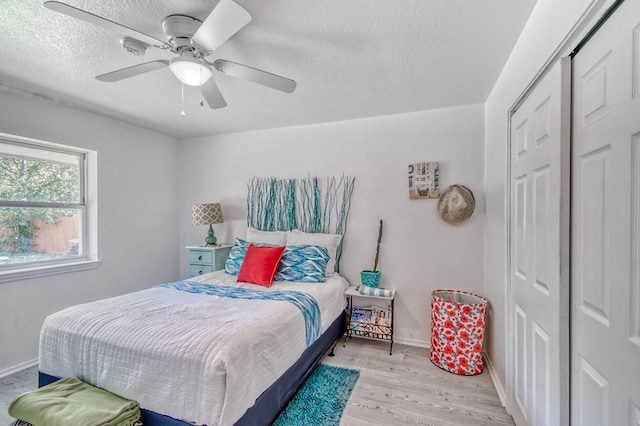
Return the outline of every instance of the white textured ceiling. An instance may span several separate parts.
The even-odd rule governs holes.
[[[214,110],[200,106],[199,89],[185,87],[185,117],[181,117],[181,85],[167,68],[113,83],[98,82],[94,76],[154,59],[171,59],[171,53],[149,48],[145,57],[136,57],[120,48],[121,35],[46,9],[42,0],[0,0],[0,83],[74,104],[179,138],[344,120],[484,102],[533,7],[534,0],[237,0],[254,19],[212,54],[209,59],[223,58],[269,71],[296,80],[298,84],[295,93],[287,94],[216,72],[214,77],[228,104],[226,108]],[[128,26],[160,39],[165,39],[160,24],[164,16],[180,13],[204,19],[218,2],[214,0],[64,0],[69,4]]]

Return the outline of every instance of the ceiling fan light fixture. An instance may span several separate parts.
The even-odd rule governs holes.
[[[207,82],[212,75],[212,72],[209,65],[194,57],[188,56],[181,56],[171,60],[169,66],[172,73],[183,83],[190,86],[200,86]]]

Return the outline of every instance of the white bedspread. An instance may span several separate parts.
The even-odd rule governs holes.
[[[68,308],[46,318],[40,337],[40,371],[58,377],[77,377],[86,382],[140,403],[141,407],[197,424],[230,425],[239,419],[261,393],[265,390],[295,362],[306,348],[303,316],[297,307],[287,301],[247,300],[188,293],[168,288],[152,288],[146,290]],[[347,281],[338,274],[332,274],[325,283],[305,283],[277,282],[270,288],[235,282],[236,277],[220,271],[192,279],[199,282],[241,286],[268,291],[294,290],[306,292],[315,298],[320,308],[323,333],[344,308],[344,292],[348,287]]]

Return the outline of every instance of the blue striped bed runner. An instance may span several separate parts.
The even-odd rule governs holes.
[[[306,343],[307,347],[319,337],[321,332],[321,323],[320,310],[317,301],[311,296],[305,293],[297,291],[267,291],[253,290],[241,287],[206,284],[193,281],[176,281],[176,282],[157,285],[156,287],[169,288],[191,293],[204,294],[215,296],[241,299],[286,301],[295,305],[301,312],[304,318],[306,335]]]

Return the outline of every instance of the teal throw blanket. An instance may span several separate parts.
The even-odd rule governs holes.
[[[206,284],[193,281],[177,281],[177,282],[161,284],[156,287],[171,288],[185,292],[211,295],[215,296],[242,299],[286,301],[296,306],[301,312],[304,318],[306,334],[306,343],[307,347],[317,339],[321,333],[321,323],[320,310],[317,301],[311,296],[305,293],[297,291],[271,291],[253,290],[241,287]]]

